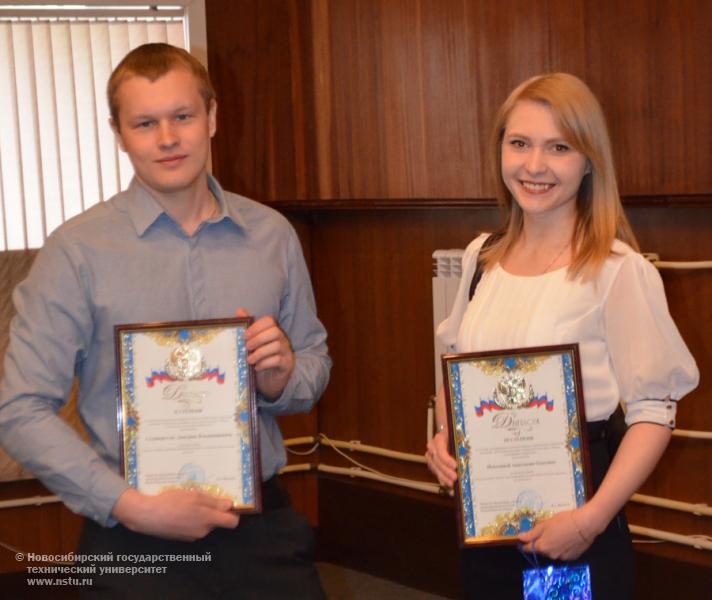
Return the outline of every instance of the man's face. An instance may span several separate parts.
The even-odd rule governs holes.
[[[172,70],[152,83],[145,77],[136,76],[129,78],[120,85],[117,94],[120,127],[112,123],[120,148],[127,153],[139,180],[160,199],[176,194],[197,191],[205,185],[206,167],[209,150],[209,143],[216,130],[216,102],[212,101],[210,111],[206,111],[205,103],[199,92],[198,81],[188,70],[178,68]]]

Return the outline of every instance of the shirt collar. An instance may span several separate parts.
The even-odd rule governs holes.
[[[138,179],[134,175],[126,192],[128,196],[127,203],[127,210],[130,218],[139,237],[143,236],[149,227],[165,212],[163,208]],[[215,178],[208,174],[208,185],[218,202],[220,209],[218,217],[211,221],[219,221],[227,217],[242,229],[248,229],[248,225],[235,205],[226,203],[224,192]]]
[[[249,226],[239,211],[236,203],[232,203],[228,204],[225,200],[225,194],[219,183],[210,173],[208,176],[208,185],[218,202],[220,207],[220,212],[219,216],[216,220],[221,220],[227,217],[244,230],[248,230]]]

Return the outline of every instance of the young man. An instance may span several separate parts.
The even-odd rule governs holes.
[[[93,555],[113,554],[115,567],[122,555],[164,556],[165,573],[132,577],[115,574],[95,578],[95,584],[82,592],[119,594],[111,597],[201,598],[206,597],[274,598],[310,598],[323,596],[313,563],[311,531],[304,518],[293,511],[275,476],[287,459],[275,416],[309,410],[325,388],[330,367],[324,328],[316,317],[312,289],[298,240],[287,221],[270,208],[222,190],[206,169],[210,141],[216,130],[216,100],[205,69],[189,53],[165,44],[147,44],[130,52],[113,72],[108,87],[112,129],[136,172],[129,189],[64,224],[47,241],[26,280],[16,288],[14,299],[17,310],[0,391],[0,440],[11,454],[38,477],[74,511],[88,517],[78,552]],[[256,367],[264,514],[239,518],[230,511],[231,501],[194,491],[172,490],[151,497],[129,487],[119,473],[119,442],[116,425],[116,383],[113,332],[114,324],[228,317],[232,315],[257,317],[246,333],[249,363]],[[91,439],[87,446],[55,413],[69,394],[74,375],[79,377],[78,409]],[[202,563],[184,558],[203,555],[211,559]]]

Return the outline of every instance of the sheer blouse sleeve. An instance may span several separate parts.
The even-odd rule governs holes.
[[[490,234],[482,234],[473,240],[466,249],[462,259],[462,274],[455,300],[450,313],[448,317],[443,321],[439,325],[436,332],[438,339],[452,351],[456,342],[461,322],[466,309],[469,303],[469,287],[476,268],[476,264],[480,248]]]
[[[685,344],[669,312],[661,278],[655,267],[638,254],[632,252],[622,257],[620,267],[611,284],[604,307],[605,330],[611,362],[618,384],[621,398],[627,407],[626,420],[629,425],[638,422],[651,422],[674,427],[675,419],[676,401],[696,387],[699,379],[699,373],[694,359]]]

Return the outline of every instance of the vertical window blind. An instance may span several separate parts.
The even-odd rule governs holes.
[[[128,51],[146,42],[166,42],[183,48],[187,47],[185,22],[182,15],[153,17],[131,16],[4,16],[0,13],[0,251],[41,247],[48,235],[61,223],[92,205],[113,195],[127,186],[134,171],[126,156],[119,150],[109,126],[109,114],[105,91],[109,74]]]

